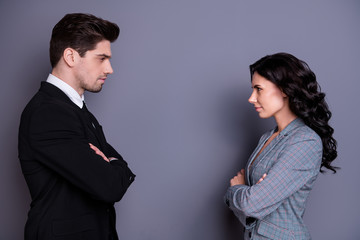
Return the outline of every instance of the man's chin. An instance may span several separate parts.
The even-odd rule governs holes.
[[[88,92],[97,93],[101,91],[102,89],[102,87],[94,89],[86,89]]]

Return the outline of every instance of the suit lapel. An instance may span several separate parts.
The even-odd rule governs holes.
[[[95,117],[86,107],[86,105],[84,105],[84,109],[82,109],[83,114],[84,113],[86,120],[88,130],[91,132],[96,139],[99,145],[100,150],[104,151],[105,147],[105,141],[106,143],[102,130],[102,128],[99,123]]]
[[[100,150],[104,151],[104,146],[106,141],[105,141],[103,136],[101,127],[95,117],[88,111],[88,116],[85,115],[82,109],[81,109],[74,103],[70,99],[64,92],[55,86],[50,83],[46,82],[41,82],[41,86],[39,92],[47,95],[52,99],[50,100],[59,103],[57,104],[65,105],[69,108],[73,108],[75,112],[77,112],[81,119],[86,130],[85,133],[89,141],[98,146]]]

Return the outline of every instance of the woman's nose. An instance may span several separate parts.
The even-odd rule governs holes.
[[[253,104],[257,102],[256,96],[254,92],[253,92],[249,98],[248,101],[249,103]]]

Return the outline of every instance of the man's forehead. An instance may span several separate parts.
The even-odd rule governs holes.
[[[95,55],[100,57],[104,57],[111,58],[111,46],[109,41],[107,40],[105,40],[98,42],[95,48],[95,49],[88,51]]]

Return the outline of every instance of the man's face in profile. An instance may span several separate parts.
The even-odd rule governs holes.
[[[106,40],[102,40],[96,45],[95,49],[87,51],[84,56],[80,58],[79,62],[75,65],[75,77],[80,90],[84,91],[97,92],[101,91],[102,86],[105,82],[107,75],[113,73],[113,70],[110,62],[111,54],[111,50],[110,41]]]

